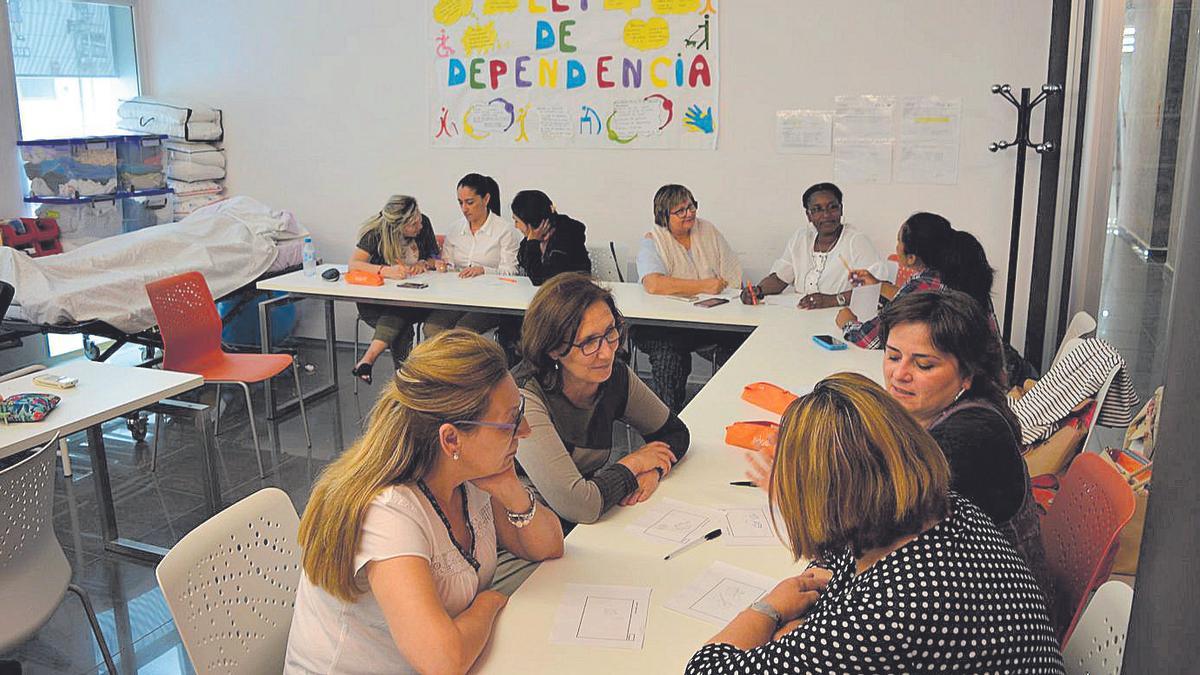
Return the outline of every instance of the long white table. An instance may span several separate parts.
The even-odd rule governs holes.
[[[78,360],[1,383],[0,397],[29,392],[52,393],[62,399],[56,409],[40,422],[0,425],[0,458],[46,443],[56,435],[65,436],[86,429],[93,466],[93,478],[106,550],[154,563],[167,553],[165,549],[121,537],[118,529],[101,423],[125,414],[144,409],[192,418],[202,442],[204,496],[210,513],[217,513],[221,507],[220,489],[216,468],[212,426],[208,421],[208,406],[168,399],[204,385],[204,378],[198,375],[161,370],[119,366],[97,362]],[[35,384],[32,378],[46,374],[62,375],[78,378],[77,387],[61,390]]]
[[[628,532],[625,528],[666,497],[702,506],[751,506],[764,502],[761,490],[728,485],[744,478],[743,451],[724,444],[725,426],[740,420],[778,420],[778,416],[746,403],[739,398],[746,383],[769,380],[802,395],[827,374],[844,371],[858,372],[878,381],[881,377],[881,353],[854,348],[830,353],[812,343],[812,335],[835,333],[834,310],[802,311],[789,306],[743,306],[738,301],[708,309],[645,293],[639,284],[608,283],[620,309],[632,323],[704,327],[754,332],[680,415],[691,431],[692,447],[648,502],[632,507],[615,507],[596,524],[577,526],[567,538],[565,556],[542,564],[515,593],[499,617],[491,640],[473,670],[482,673],[671,673],[681,673],[688,659],[719,627],[666,609],[663,604],[716,560],[779,579],[802,570],[782,544],[775,547],[730,547],[720,539],[704,543],[669,562],[662,559],[674,546],[653,543]],[[451,275],[427,274],[417,278],[430,288],[417,290],[396,288],[393,281],[381,287],[361,287],[293,274],[261,282],[258,287],[326,301],[328,322],[331,331],[333,301],[365,301],[419,307],[455,307],[512,313],[522,312],[536,291],[525,278],[510,283],[486,276],[465,281]],[[646,586],[653,588],[643,649],[634,651],[550,644],[551,626],[568,583]]]

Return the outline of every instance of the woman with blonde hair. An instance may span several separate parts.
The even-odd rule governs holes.
[[[514,462],[518,440],[530,434],[524,418],[524,400],[507,370],[502,350],[493,342],[464,330],[451,330],[417,346],[379,397],[364,435],[322,473],[315,485],[299,529],[303,568],[286,657],[285,673],[353,673],[466,672],[484,648],[506,596],[489,589],[496,566],[498,543],[524,559],[542,560],[563,554],[562,530],[554,513],[538,504],[516,476]]]
[[[977,506],[949,490],[950,470],[937,443],[886,391],[860,374],[842,373],[825,378],[784,412],[769,487],[770,499],[794,556],[815,561],[804,574],[785,580],[737,616],[689,661],[688,674],[795,672],[824,673],[997,672],[1064,673],[1064,666],[1040,589],[1020,555]]]
[[[391,279],[402,279],[434,269],[439,253],[436,237],[429,218],[421,213],[414,197],[393,194],[378,214],[364,222],[359,231],[359,239],[348,266],[350,270],[363,270]],[[371,383],[373,364],[385,349],[391,348],[393,361],[397,369],[407,356],[414,339],[414,325],[429,315],[429,310],[357,303],[359,316],[376,331],[363,356],[351,372],[367,383]]]

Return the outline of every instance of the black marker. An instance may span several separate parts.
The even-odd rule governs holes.
[[[718,528],[709,532],[702,537],[694,540],[682,546],[665,556],[663,560],[668,560],[706,541],[710,541],[722,535],[722,530]]]

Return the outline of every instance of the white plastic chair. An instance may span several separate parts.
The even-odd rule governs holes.
[[[1052,361],[1051,366],[1059,361],[1065,353],[1069,352],[1068,344],[1083,338],[1096,330],[1097,326],[1096,320],[1086,311],[1079,311],[1072,319],[1068,325],[1058,349]]]
[[[72,477],[72,472],[71,463],[68,446],[66,438],[60,438],[58,442],[58,448],[62,463],[65,477]],[[43,370],[47,367],[41,364],[35,364],[1,375],[0,376],[0,382],[11,380],[35,372]]]
[[[118,672],[98,622],[87,591],[71,582],[72,571],[53,530],[54,453],[51,449],[57,442],[57,436],[28,457],[0,472],[0,609],[0,653],[5,653],[31,636],[50,619],[68,590],[79,597],[109,672]]]
[[[156,569],[156,575],[179,634],[198,675],[222,673],[282,673],[300,570],[300,553],[297,541],[299,517],[288,495],[277,488],[266,488],[232,505],[191,531],[167,553]]]
[[[1115,580],[1104,583],[1093,596],[1063,650],[1067,675],[1120,675],[1134,590],[1124,582]]]
[[[618,256],[615,243],[610,241],[606,246],[587,246],[592,269],[592,275],[597,281],[616,282],[624,282],[624,276],[621,270],[621,261]]]

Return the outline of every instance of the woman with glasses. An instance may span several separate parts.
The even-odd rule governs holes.
[[[525,316],[520,345],[523,361],[514,374],[528,402],[527,417],[532,432],[520,445],[517,457],[519,466],[544,501],[568,523],[592,523],[617,504],[628,506],[646,500],[687,450],[690,438],[687,428],[618,356],[626,326],[610,292],[594,283],[587,275],[571,272],[555,276],[538,290]],[[646,444],[612,463],[613,421],[628,423],[645,438]]]
[[[1063,661],[1040,588],[1019,554],[976,504],[951,490],[951,468],[935,440],[881,387],[858,373],[839,373],[826,378],[788,407],[781,421],[775,464],[769,480],[769,500],[794,558],[814,561],[803,574],[785,580],[740,613],[690,659],[687,675],[778,673],[1064,673]]]
[[[639,278],[646,292],[658,295],[693,296],[699,294],[720,294],[728,287],[737,288],[742,284],[742,266],[730,245],[711,222],[697,217],[698,203],[689,189],[681,185],[670,184],[661,187],[655,195],[653,205],[655,225],[642,241],[637,258]],[[691,371],[691,352],[711,349],[716,364],[722,364],[744,340],[745,336],[726,332],[646,326],[639,328],[635,336],[636,346],[648,354],[652,366],[654,392],[676,413],[682,409],[686,397],[685,386]]]
[[[285,673],[467,672],[482,651],[507,596],[490,589],[496,567],[498,545],[525,559],[542,560],[563,555],[562,529],[557,518],[518,480],[514,461],[518,440],[529,435],[520,391],[506,369],[503,351],[492,341],[464,330],[451,330],[418,345],[379,396],[363,437],[326,468],[315,484],[298,530],[303,566],[286,653]]]
[[[430,219],[421,213],[415,198],[404,195],[392,195],[377,215],[367,220],[360,229],[359,240],[348,265],[350,270],[364,270],[389,279],[402,279],[434,269],[440,253]],[[414,324],[423,320],[429,314],[427,310],[358,303],[359,316],[376,331],[363,356],[352,370],[352,374],[368,384],[372,381],[372,366],[385,349],[391,349],[393,364],[398,369],[412,347],[414,336]]]
[[[833,183],[818,183],[808,188],[802,195],[802,203],[811,227],[804,227],[796,232],[789,241],[782,256],[773,263],[770,273],[751,289],[743,290],[741,297],[743,304],[751,304],[765,296],[782,293],[789,285],[800,297],[797,306],[804,309],[816,309],[848,305],[851,287],[847,273],[848,269],[864,269],[878,266],[879,255],[866,235],[842,221],[843,203],[841,190]]]

